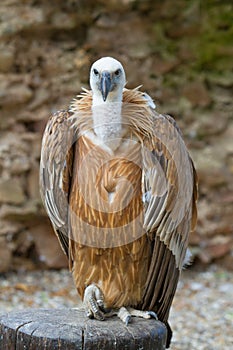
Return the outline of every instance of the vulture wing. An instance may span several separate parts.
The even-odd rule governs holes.
[[[42,144],[40,168],[40,187],[42,200],[60,243],[66,255],[69,256],[69,240],[68,217],[69,208],[68,204],[70,184],[71,180],[73,163],[73,148],[74,132],[72,127],[71,129],[71,113],[67,111],[59,111],[51,116],[47,124],[43,137]]]
[[[149,270],[144,293],[142,308],[146,310],[155,310],[160,320],[167,321],[171,304],[175,293],[180,271],[184,263],[188,242],[188,237],[190,230],[194,227],[196,220],[196,211],[197,181],[194,167],[185,145],[182,139],[180,131],[171,117],[154,112],[154,137],[145,141],[143,149],[142,181],[144,208],[144,227],[148,234],[151,241],[151,256]]]

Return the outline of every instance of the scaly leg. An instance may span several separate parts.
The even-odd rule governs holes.
[[[104,305],[104,297],[102,291],[94,284],[92,284],[85,288],[84,297],[83,301],[87,316],[90,318],[94,318],[99,320],[103,320],[105,319],[104,314],[105,310]]]

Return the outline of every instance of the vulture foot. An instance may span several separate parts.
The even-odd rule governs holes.
[[[136,309],[129,307],[122,307],[118,309],[106,309],[104,305],[104,297],[102,291],[94,283],[85,288],[83,303],[85,308],[86,314],[89,318],[94,318],[103,321],[106,317],[108,318],[117,315],[122,321],[127,326],[131,321],[132,317],[140,317],[146,319],[153,318],[157,320],[158,318],[155,312],[151,311],[144,311]]]
[[[121,307],[118,312],[117,315],[127,326],[130,321],[131,321],[132,316],[139,317],[147,319],[154,318],[157,320],[158,318],[155,312],[151,311],[144,311],[135,309],[130,307],[126,308],[125,307]]]
[[[92,284],[85,288],[83,303],[84,301],[84,306],[86,311],[86,315],[90,318],[94,318],[98,320],[103,320],[105,319],[104,314],[105,311],[104,306],[104,299],[102,291],[94,284]]]

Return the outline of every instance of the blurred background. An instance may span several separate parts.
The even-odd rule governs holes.
[[[232,96],[233,78],[233,5],[231,0],[62,0],[1,0],[0,5],[0,314],[11,310],[29,307],[74,307],[79,301],[71,277],[67,270],[67,263],[44,211],[39,194],[38,175],[42,133],[50,114],[59,109],[68,108],[70,102],[80,91],[82,87],[88,87],[88,78],[90,66],[95,60],[105,55],[112,56],[120,60],[125,68],[128,81],[127,87],[132,88],[139,85],[152,96],[160,112],[172,115],[182,130],[187,145],[197,169],[199,180],[198,224],[190,239],[190,245],[194,261],[191,267],[183,272],[173,306],[170,319],[174,333],[172,350],[217,350],[230,349],[233,342],[232,332],[233,209],[233,102]]]
[[[168,113],[174,117],[182,130],[186,142],[194,161],[199,177],[198,225],[191,237],[191,247],[195,264],[208,264],[215,262],[229,269],[233,269],[233,131],[233,105],[232,96],[233,74],[233,14],[231,1],[168,0],[164,1],[146,0],[66,0],[20,0],[2,0],[0,7],[0,230],[0,273],[12,270],[29,270],[37,268],[60,268],[68,265],[58,245],[41,203],[38,184],[38,172],[42,134],[50,113],[60,109],[68,108],[71,99],[80,92],[82,86],[88,87],[89,66],[98,58],[105,55],[113,56],[122,62],[126,71],[128,82],[127,87],[132,88],[142,84],[144,89],[152,96],[160,112]]]

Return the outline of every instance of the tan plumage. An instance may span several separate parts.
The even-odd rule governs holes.
[[[176,123],[171,117],[159,114],[150,107],[143,93],[137,89],[131,90],[124,89],[121,113],[123,129],[119,145],[114,150],[100,142],[93,131],[92,104],[92,91],[86,91],[72,102],[70,110],[58,112],[51,116],[45,129],[42,146],[40,176],[41,195],[46,209],[62,247],[68,257],[77,289],[82,298],[87,286],[94,283],[100,287],[103,293],[106,307],[134,306],[143,310],[154,310],[158,315],[159,319],[167,324],[169,311],[186,254],[189,233],[196,221],[197,180],[194,168]]]

